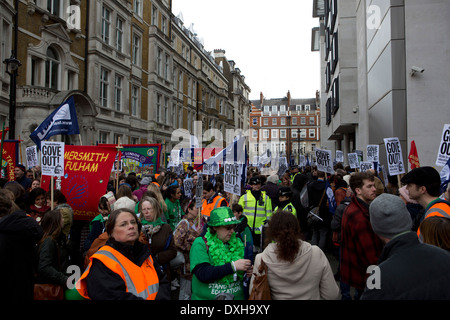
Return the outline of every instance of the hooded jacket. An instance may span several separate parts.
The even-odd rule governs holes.
[[[332,270],[328,260],[323,252],[319,247],[312,245],[306,241],[302,241],[299,251],[293,262],[281,261],[277,258],[276,250],[277,246],[276,243],[270,243],[261,254],[256,256],[253,270],[256,274],[262,258],[268,267],[268,278],[273,300],[318,300],[322,299],[329,300],[334,300],[339,298],[339,289],[334,278]],[[254,277],[252,277],[250,285],[250,291],[251,293]]]

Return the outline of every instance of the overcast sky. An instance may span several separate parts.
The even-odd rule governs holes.
[[[292,98],[314,98],[316,90],[320,90],[320,52],[311,52],[311,28],[319,26],[319,20],[312,17],[312,0],[237,0],[172,0],[172,10],[175,16],[182,14],[185,27],[189,28],[192,23],[197,36],[202,39],[206,50],[224,49],[227,60],[234,60],[250,89],[250,100],[258,100],[261,91],[266,99],[285,97],[289,89]]]

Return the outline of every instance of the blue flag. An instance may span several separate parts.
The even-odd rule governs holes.
[[[331,187],[330,183],[328,179],[326,179],[326,182],[325,187],[328,200],[329,208],[330,213],[334,214],[336,209],[337,205],[334,195],[334,193]]]
[[[450,181],[450,157],[447,162],[442,169],[440,173],[441,187],[441,193],[443,193],[446,191],[448,184]]]
[[[40,150],[41,145],[41,141],[47,140],[52,136],[60,134],[68,134],[66,135],[78,134],[80,133],[76,114],[75,105],[73,95],[61,105],[46,118],[37,129],[30,134],[30,138],[34,141]]]

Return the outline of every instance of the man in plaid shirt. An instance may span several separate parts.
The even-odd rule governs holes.
[[[372,174],[365,172],[358,172],[351,175],[350,180],[350,187],[353,192],[350,203],[347,207],[343,214],[341,225],[341,255],[340,274],[341,288],[343,284],[356,288],[354,299],[359,299],[365,287],[367,276],[368,278],[367,268],[371,265],[376,265],[382,250],[383,245],[381,241],[374,232],[370,223],[369,214],[369,204],[376,196],[375,180]],[[343,299],[351,297],[346,297],[343,290]]]

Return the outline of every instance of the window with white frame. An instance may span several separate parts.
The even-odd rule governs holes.
[[[48,47],[47,52],[47,57],[45,71],[45,87],[57,90],[59,88],[60,70],[60,59],[56,49],[52,48],[53,47]]]
[[[168,116],[169,110],[169,99],[170,98],[166,97],[164,99],[164,117],[163,121],[165,124],[169,124],[169,114]]]
[[[133,42],[132,57],[132,61],[134,65],[140,66],[141,64],[141,49],[142,51],[141,44],[141,38],[138,34],[134,34],[133,37]]]
[[[272,129],[271,132],[271,138],[273,139],[277,139],[278,137],[278,129]]]
[[[107,44],[109,44],[110,34],[110,23],[111,12],[107,7],[103,6],[102,9],[102,32],[101,30],[102,41],[106,43]]]
[[[99,141],[97,141],[101,144],[107,144],[108,142],[109,133],[104,131],[99,131]]]
[[[256,117],[252,118],[252,121],[253,125],[257,125],[258,123],[258,121]]]
[[[60,4],[61,1],[59,0],[47,0],[47,11],[54,15],[59,16],[61,15]]]
[[[124,21],[120,18],[118,17],[116,20],[116,50],[120,52],[124,51],[123,50],[123,31]]]
[[[167,20],[166,16],[162,15],[161,18],[161,32],[162,30],[163,34],[166,34],[167,32]]]
[[[116,74],[115,76],[114,91],[114,100],[115,110],[118,111],[122,111],[122,87],[123,77],[119,75]]]
[[[309,119],[309,123],[310,125],[314,125],[315,123],[315,118],[314,117],[310,117]]]
[[[140,89],[138,86],[134,85],[132,85],[131,94],[131,115],[133,116],[137,116],[139,111],[139,105],[140,97],[139,99],[140,93]]]
[[[108,96],[109,76],[109,71],[103,68],[101,68],[100,75],[100,105],[104,107],[108,107]]]
[[[306,123],[306,118],[305,117],[301,117],[301,125],[305,125]]]
[[[161,108],[162,98],[161,94],[157,94],[156,101],[156,122],[161,122]]]
[[[291,137],[293,138],[297,138],[297,130],[293,129],[292,131],[291,129]]]
[[[292,117],[292,125],[297,125],[297,117]]]
[[[277,118],[273,117],[275,118],[272,118],[272,125],[277,125]]]
[[[264,121],[264,126],[267,126],[269,121],[267,120],[270,120],[266,117],[265,119],[264,117],[263,123]]]
[[[284,138],[282,139],[286,138],[286,130],[285,129],[281,129],[280,132],[280,138]]]
[[[152,13],[151,24],[155,26],[158,26],[158,10],[156,6],[152,6]]]
[[[286,118],[280,118],[280,125],[284,125],[282,126],[286,125]]]
[[[306,129],[301,129],[300,132],[300,138],[306,138]]]
[[[257,138],[258,136],[258,131],[253,129],[252,132],[252,138]]]
[[[134,0],[134,13],[140,17],[142,17],[143,8],[142,7],[142,2],[144,1],[140,0]]]
[[[263,129],[263,137],[264,139],[268,139],[269,137],[269,130],[267,129]]]
[[[164,79],[168,80],[169,78],[170,62],[170,55],[166,54],[165,56],[164,73]]]
[[[309,129],[309,138],[315,138],[315,129]]]

